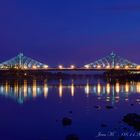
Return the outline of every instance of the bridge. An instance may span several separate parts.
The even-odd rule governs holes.
[[[78,70],[76,71],[82,70],[80,71],[87,70],[97,71],[110,70],[128,70],[139,71],[140,69],[140,65],[137,64],[121,57],[113,52],[108,55],[95,61],[88,64],[84,65],[81,67],[76,67],[75,65],[71,65],[68,67],[64,67],[63,65],[59,65],[56,67],[49,67],[49,65],[47,64],[42,63],[38,61],[26,56],[22,53],[21,53],[14,57],[8,60],[1,63],[0,64],[0,70],[18,69],[21,70],[40,70],[57,71],[65,71]]]

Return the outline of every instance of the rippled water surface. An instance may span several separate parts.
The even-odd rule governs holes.
[[[133,128],[122,122],[123,116],[129,113],[140,113],[140,82],[128,82],[118,83],[120,82],[111,83],[100,80],[91,80],[86,79],[66,80],[47,81],[47,80],[42,81],[38,81],[34,79],[29,81],[25,80],[19,82],[18,80],[14,81],[5,81],[0,84],[0,140],[65,140],[67,135],[73,134],[77,135],[80,140],[108,139],[113,140],[118,140],[121,135],[133,133],[137,133]],[[72,124],[69,126],[63,126],[62,119],[65,117],[72,119]],[[100,137],[96,137],[100,132],[108,135],[113,132],[114,136],[106,137],[104,136]],[[140,137],[128,136],[124,139],[139,139]],[[107,106],[112,107],[107,109]]]

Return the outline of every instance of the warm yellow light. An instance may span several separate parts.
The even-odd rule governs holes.
[[[38,68],[34,65],[34,66],[31,67],[34,69]]]
[[[125,86],[125,92],[128,93],[129,91],[129,85],[130,87],[129,83],[126,83]]]
[[[71,90],[71,96],[74,96],[74,83],[72,79]]]
[[[101,68],[101,66],[99,65],[97,65],[97,68]]]
[[[24,84],[23,89],[24,97],[28,96],[27,95],[27,80],[24,80]]]
[[[19,86],[17,81],[15,82],[14,83],[14,92],[16,95],[17,96],[19,90]]]
[[[58,68],[61,69],[64,67],[61,65],[59,65]]]
[[[48,65],[44,65],[43,67],[47,69],[48,67]]]
[[[116,65],[115,68],[118,69],[121,67],[118,65]]]
[[[37,94],[37,89],[36,80],[33,80],[33,84],[32,89],[34,99],[35,98]]]
[[[27,66],[24,66],[24,69],[27,69]]]
[[[110,94],[110,88],[111,88],[109,83],[107,83],[106,88],[107,94]]]
[[[128,69],[130,67],[127,65],[126,64],[125,69]]]
[[[85,88],[85,93],[88,95],[90,91],[90,87],[88,81]]]
[[[139,65],[135,68],[140,69],[140,65]]]
[[[99,82],[97,85],[97,92],[100,96],[101,90],[101,86]]]
[[[118,82],[117,81],[116,85],[115,89],[116,87],[116,93],[119,93],[120,91],[120,86]]]
[[[5,90],[6,94],[9,92],[9,87],[10,89],[8,82],[6,80],[5,86]]]
[[[110,65],[107,65],[106,68],[109,69],[110,67]]]
[[[62,80],[60,80],[59,87],[59,97],[61,98],[63,94],[63,89]]]
[[[136,90],[139,94],[140,92],[140,83],[139,81],[136,85]]]
[[[47,98],[48,94],[48,87],[46,82],[44,82],[44,97]]]

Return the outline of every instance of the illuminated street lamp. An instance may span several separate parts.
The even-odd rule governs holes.
[[[76,67],[73,65],[71,65],[70,68],[73,69]]]
[[[61,65],[58,66],[59,69],[63,69],[63,66]]]
[[[83,66],[87,69],[89,69],[91,67],[88,65]]]
[[[115,68],[118,69],[121,67],[118,65],[116,65]]]
[[[14,66],[15,69],[17,69],[17,66]]]
[[[97,65],[97,68],[100,69],[101,67],[101,65]]]
[[[140,69],[140,65],[139,65],[135,68]]]
[[[46,69],[48,68],[48,65],[46,65],[42,66]]]
[[[110,65],[107,65],[106,68],[109,69],[110,67]]]
[[[27,66],[24,66],[24,69],[27,69]]]
[[[37,69],[37,68],[34,64],[32,67],[33,69]]]
[[[127,65],[126,64],[125,69],[128,69],[130,67]]]

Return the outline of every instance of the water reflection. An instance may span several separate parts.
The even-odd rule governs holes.
[[[23,90],[24,94],[24,97],[27,97],[27,80],[24,80]]]
[[[108,82],[106,85],[106,90],[107,94],[110,94],[110,84]]]
[[[48,87],[46,79],[44,82],[44,97],[47,98],[48,94]]]
[[[98,82],[97,87],[97,94],[100,95],[101,91],[101,87],[100,82]],[[106,92],[104,90],[103,91],[104,87],[102,87],[103,92],[102,93]],[[96,90],[96,85],[95,88]]]
[[[68,92],[70,93],[71,97],[74,97],[77,92],[75,91],[79,90],[88,97],[90,96],[94,96],[98,98],[96,99],[105,99],[106,102],[112,101],[112,103],[117,102],[119,102],[120,99],[124,99],[122,100],[127,101],[129,100],[129,95],[133,93],[140,93],[140,82],[126,82],[122,84],[118,82],[114,83],[115,84],[108,83],[104,83],[100,81],[97,81],[99,82],[93,84],[88,81],[88,80],[83,84],[75,83],[74,79],[73,81],[72,79],[71,82],[67,83],[68,82],[64,81],[61,79],[57,82],[54,84],[50,83],[46,80],[43,81],[43,83],[40,83],[35,79],[31,81],[33,82],[28,82],[27,80],[23,80],[23,82],[15,81],[11,83],[9,81],[5,81],[5,83],[0,84],[0,95],[4,95],[6,97],[11,97],[11,98],[16,100],[18,103],[22,103],[28,99],[33,98],[37,98],[37,97],[42,95],[45,98],[47,98],[50,92],[51,95],[50,89],[54,89],[58,94],[56,95],[60,98],[62,98],[65,93]],[[66,90],[67,88],[67,92]]]
[[[72,79],[71,90],[71,96],[74,96],[74,81]]]
[[[33,87],[32,85],[33,97],[35,98],[37,95],[37,89],[36,80],[33,80]]]
[[[59,87],[59,97],[61,98],[63,93],[63,89],[62,80],[60,78]]]
[[[88,80],[85,88],[85,92],[88,96],[90,88],[89,85]]]

